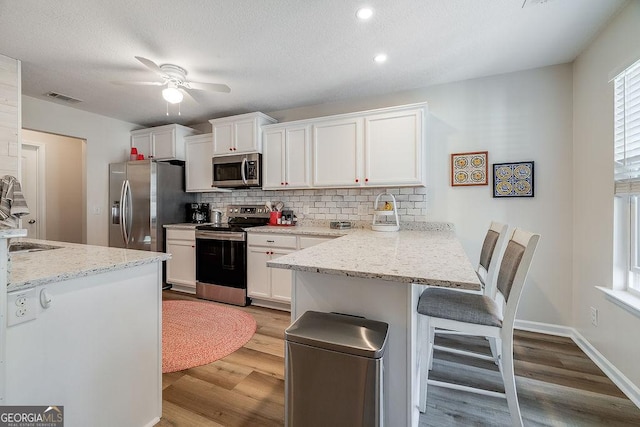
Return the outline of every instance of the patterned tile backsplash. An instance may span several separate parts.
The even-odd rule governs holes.
[[[361,189],[321,189],[264,191],[260,189],[234,190],[230,193],[199,193],[199,202],[210,203],[211,208],[222,209],[230,204],[261,204],[269,201],[273,202],[282,201],[286,209],[293,210],[299,220],[328,220],[351,221],[364,221],[370,223],[373,219],[373,212],[376,196],[386,190],[379,188],[365,188]],[[396,199],[400,222],[427,222],[427,189],[423,187],[391,188],[387,189]]]

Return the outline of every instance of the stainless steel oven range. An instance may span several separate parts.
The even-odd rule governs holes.
[[[196,227],[196,296],[199,298],[243,306],[250,304],[250,300],[247,296],[247,249],[245,228],[266,225],[269,220],[269,210],[263,205],[230,205],[226,207],[227,223],[201,225]]]

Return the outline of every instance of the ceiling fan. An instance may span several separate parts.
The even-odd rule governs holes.
[[[231,91],[230,87],[224,84],[196,82],[186,80],[187,71],[183,68],[173,64],[166,64],[158,65],[154,62],[144,57],[136,56],[134,57],[152,71],[164,80],[161,82],[156,81],[142,82],[112,82],[116,84],[129,85],[144,85],[167,86],[162,92],[163,97],[167,102],[172,104],[179,103],[183,100],[183,93],[180,89],[184,90],[188,95],[188,90],[198,90],[228,93]]]

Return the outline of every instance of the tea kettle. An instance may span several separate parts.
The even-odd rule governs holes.
[[[215,209],[211,209],[210,221],[215,224],[220,224],[222,221],[222,217],[223,213],[221,210]]]

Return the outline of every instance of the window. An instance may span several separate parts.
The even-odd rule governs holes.
[[[628,257],[627,290],[640,297],[640,60],[614,78],[614,100],[615,190],[616,196],[624,198],[626,203],[618,204],[628,210],[628,222],[625,226],[625,231],[628,241]]]

